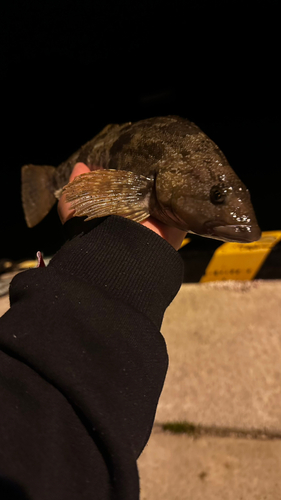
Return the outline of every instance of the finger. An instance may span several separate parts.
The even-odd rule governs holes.
[[[81,174],[90,172],[90,170],[84,163],[80,162],[76,164],[75,165],[69,179],[69,182],[72,182],[76,176],[81,175]]]

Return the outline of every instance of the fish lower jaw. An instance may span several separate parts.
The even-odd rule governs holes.
[[[207,231],[208,236],[212,238],[230,242],[235,242],[248,243],[256,241],[260,239],[261,235],[261,231],[258,225],[226,225],[217,220],[216,222],[208,222],[205,224]]]

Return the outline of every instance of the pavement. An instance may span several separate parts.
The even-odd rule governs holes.
[[[9,306],[9,299],[8,295],[4,295],[6,296],[0,297],[0,317],[8,310]]]
[[[166,312],[161,330],[166,340],[169,356],[169,369],[157,409],[153,430],[148,443],[138,461],[142,500],[281,500],[281,280],[266,281],[256,280],[252,281],[226,281],[190,284],[184,284],[173,302]],[[9,307],[8,299],[6,295],[0,299],[0,315]]]

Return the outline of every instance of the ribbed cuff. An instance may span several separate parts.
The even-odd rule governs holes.
[[[86,222],[82,219],[75,218],[67,223],[68,237],[72,237],[51,260],[49,267],[54,268],[61,272],[67,272],[97,286],[115,297],[130,304],[142,313],[148,316],[155,325],[160,328],[165,310],[176,295],[181,285],[183,277],[183,262],[177,251],[163,239],[151,230],[139,224],[119,216],[111,216],[99,220]]]

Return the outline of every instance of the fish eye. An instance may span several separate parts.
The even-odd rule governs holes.
[[[214,204],[219,204],[223,203],[225,199],[225,195],[222,188],[220,186],[216,185],[211,188],[210,195],[211,202]]]

